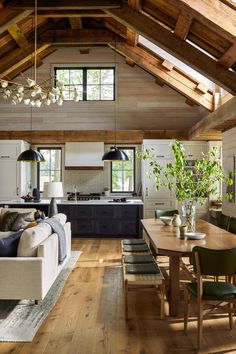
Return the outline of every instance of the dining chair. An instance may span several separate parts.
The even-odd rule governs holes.
[[[232,233],[236,234],[236,218],[234,217],[230,217],[228,231]]]
[[[158,219],[162,216],[173,216],[175,214],[179,214],[179,212],[176,208],[176,210],[161,210],[157,209],[156,211],[155,209],[155,218]]]
[[[231,283],[233,275],[236,273],[236,248],[220,250],[214,250],[197,246],[192,249],[194,262],[193,264],[196,275],[196,281],[185,284],[184,295],[185,302],[184,325],[184,330],[187,330],[189,312],[190,308],[190,300],[191,296],[195,297],[197,301],[198,334],[197,338],[198,349],[200,349],[202,340],[203,317],[217,309],[221,312],[225,313],[229,313],[229,320],[230,330],[233,326],[233,314],[236,313],[236,309],[233,306],[234,302],[236,305],[236,286]],[[205,281],[202,276],[227,276],[228,282],[220,281]],[[216,305],[207,309],[203,309],[203,303],[208,301],[217,301]],[[223,302],[228,304],[226,306],[222,306]]]
[[[228,231],[230,219],[230,216],[226,215],[222,213],[219,218],[218,223],[218,227],[219,227],[227,231]]]

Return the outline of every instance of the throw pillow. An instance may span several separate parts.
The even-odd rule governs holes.
[[[2,217],[1,221],[0,230],[1,231],[10,231],[12,227],[12,226],[16,219],[18,215],[18,212],[13,212],[7,211]]]
[[[31,212],[27,212],[29,213],[22,213],[18,214],[18,215],[12,226],[12,231],[17,231],[26,227],[24,226],[27,226],[28,222],[33,220],[29,217],[31,216]]]
[[[0,239],[0,257],[16,257],[17,255],[18,244],[22,233],[23,232],[22,230],[15,233],[10,236],[3,238]]]

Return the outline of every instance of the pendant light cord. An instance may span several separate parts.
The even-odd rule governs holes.
[[[36,84],[37,75],[36,73],[37,59],[37,0],[35,0],[35,4],[34,19],[34,38],[35,36],[34,41],[34,80]]]
[[[115,146],[116,148],[117,138],[117,130],[116,113],[116,95],[115,93],[114,106],[114,119],[115,135]],[[117,56],[116,49],[117,45],[116,40],[117,24],[115,19],[115,74],[116,72]],[[115,79],[117,76],[118,75],[115,75]]]

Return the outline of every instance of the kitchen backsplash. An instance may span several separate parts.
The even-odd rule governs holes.
[[[65,170],[64,175],[64,193],[68,192],[73,191],[73,186],[76,185],[77,189],[78,192],[91,193],[102,192],[106,184],[107,178],[106,180],[105,174],[106,176],[105,169],[104,171],[96,170]]]

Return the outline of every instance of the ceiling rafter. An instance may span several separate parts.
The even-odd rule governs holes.
[[[224,125],[230,124],[228,123],[233,120],[233,124],[235,127],[236,113],[236,96],[235,96],[228,101],[217,109],[217,110],[211,113],[204,118],[193,126],[189,131],[188,133],[189,139],[193,140],[202,136],[203,135],[207,135],[209,131],[213,129],[224,130]]]
[[[103,9],[116,8],[121,6],[121,0],[79,0],[81,1],[75,0],[60,1],[50,0],[40,0],[37,5],[38,10],[72,10],[95,9]],[[13,0],[10,5],[13,9],[34,9],[35,3],[34,5],[34,0],[20,0],[22,1]]]
[[[24,10],[26,11],[21,11],[21,12],[14,16],[6,22],[1,25],[0,28],[0,34],[8,30],[8,28],[12,26],[13,24],[17,23],[26,18],[30,15],[32,14],[32,10]],[[2,16],[7,17],[6,14],[9,11],[6,9],[5,8],[2,12]]]
[[[138,34],[132,30],[127,27],[127,42],[129,45],[136,46],[138,43]],[[141,8],[141,0],[128,0],[128,5],[134,10],[139,12]]]
[[[236,82],[234,73],[218,66],[216,61],[190,44],[180,39],[165,28],[159,24],[153,21],[146,16],[133,10],[127,5],[123,4],[122,8],[106,10],[114,19],[135,31],[178,58],[204,75],[214,82],[233,94],[236,94]]]
[[[197,91],[197,87],[199,83],[188,78],[180,72],[177,68],[173,67],[171,71],[162,66],[163,59],[152,55],[144,49],[139,46],[136,47],[130,46],[126,43],[119,42],[115,44],[114,43],[109,43],[109,46],[125,57],[128,58],[134,62],[139,66],[153,75],[166,84],[186,97],[187,97],[196,103],[201,105],[208,110],[212,111],[214,106],[213,105],[214,100],[213,93],[211,92],[204,93],[204,94]]]
[[[193,20],[193,16],[188,13],[185,11],[181,11],[178,18],[175,28],[174,33],[178,38],[185,40],[187,36],[191,26]]]

